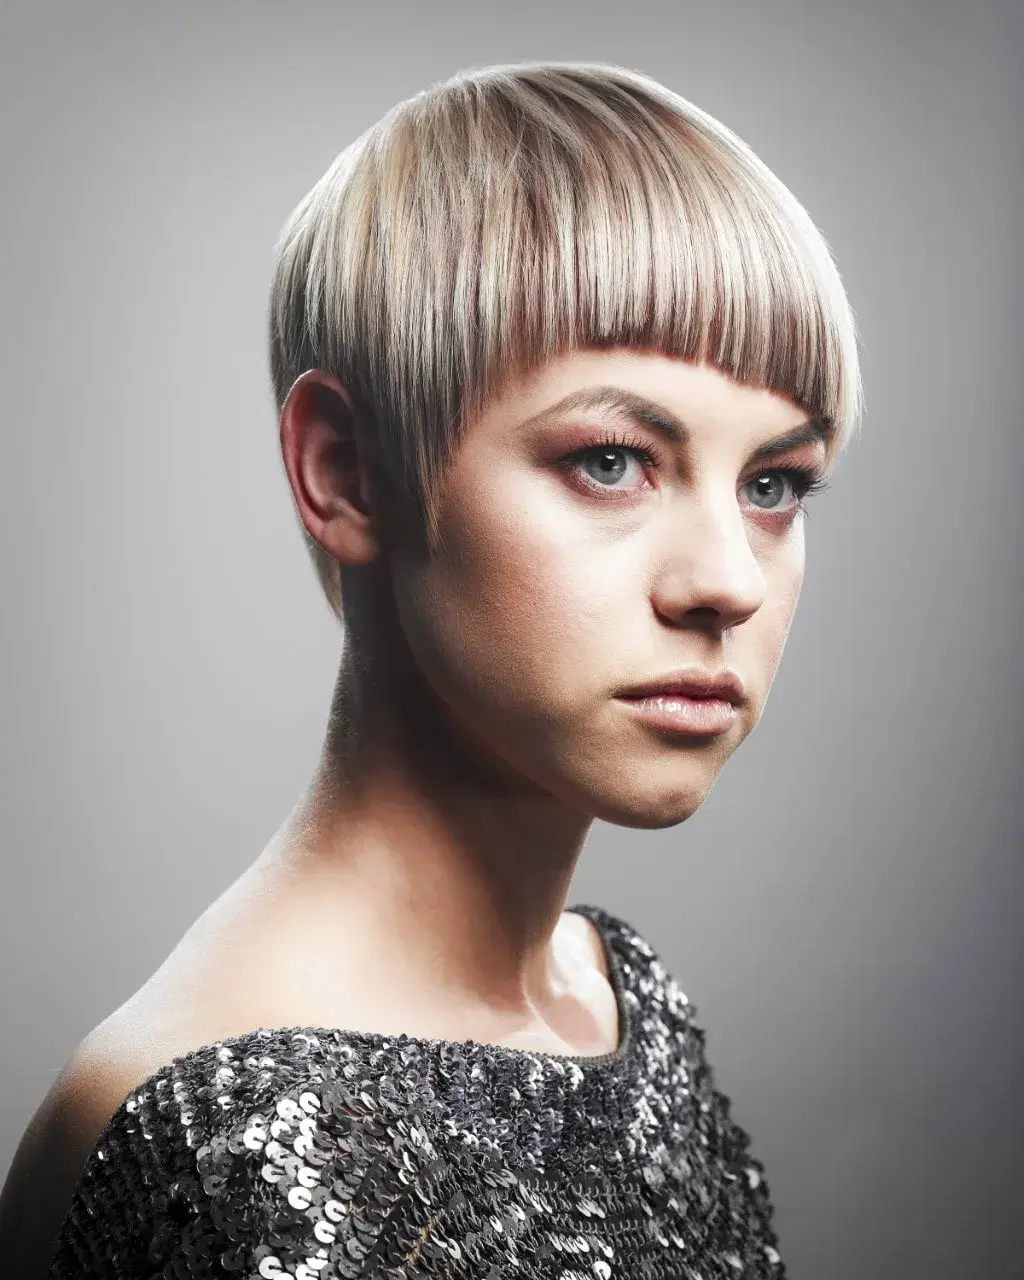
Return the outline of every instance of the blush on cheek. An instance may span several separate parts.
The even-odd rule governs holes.
[[[622,666],[635,671],[636,636],[647,620],[644,553],[636,539],[622,536],[619,524],[595,519],[593,509],[568,500],[546,475],[508,468],[500,485],[492,481],[501,459],[491,454],[489,467],[470,468],[452,485],[441,523],[441,547],[416,583],[413,627],[423,628],[417,644],[431,670],[462,688],[465,700],[534,724],[571,718],[593,700],[595,690],[622,680]]]
[[[496,503],[465,516],[445,532],[446,553],[439,566],[453,599],[472,602],[475,610],[494,611],[508,617],[516,616],[521,609],[536,608],[548,597],[556,600],[563,587],[571,555],[561,530],[552,530],[525,499],[523,505],[499,507]]]
[[[417,588],[407,623],[410,641],[427,673],[454,693],[457,685],[466,701],[478,704],[482,713],[504,709],[519,717],[538,722],[560,714],[558,708],[579,697],[580,669],[608,664],[606,615],[617,603],[608,597],[609,584],[599,565],[568,566],[563,550],[515,528],[506,535],[450,544],[442,562],[435,562]]]

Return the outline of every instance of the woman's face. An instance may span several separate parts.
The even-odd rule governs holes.
[[[764,448],[807,422],[808,413],[773,393],[741,385],[714,369],[665,356],[618,349],[570,353],[506,388],[468,428],[447,475],[440,509],[439,548],[428,558],[399,555],[392,565],[398,615],[415,662],[458,728],[484,754],[496,755],[514,791],[548,794],[589,815],[630,827],[662,827],[681,822],[699,807],[723,766],[760,718],[785,643],[804,575],[804,528],[799,503],[807,484],[824,473],[825,445],[816,433],[775,453]],[[620,696],[626,689],[686,668],[737,675],[745,691],[724,732],[696,735],[651,724]]]

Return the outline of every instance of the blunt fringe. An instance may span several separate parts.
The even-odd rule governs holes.
[[[568,350],[618,344],[708,363],[740,381],[781,393],[827,424],[832,463],[858,427],[862,401],[855,321],[827,242],[796,198],[734,133],[688,101],[643,75],[612,65],[589,63],[528,63],[463,72],[400,103],[341,153],[290,216],[277,243],[269,311],[269,362],[278,412],[297,376],[321,368],[341,379],[373,422],[371,470],[380,489],[411,513],[412,523],[433,546],[442,476],[466,425],[506,380]],[[343,620],[339,564],[303,530],[319,580],[334,615]]]

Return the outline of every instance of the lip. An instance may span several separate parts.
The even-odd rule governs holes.
[[[729,704],[734,708],[742,704],[745,698],[745,689],[742,681],[736,673],[730,670],[711,673],[695,667],[689,667],[668,673],[619,692],[616,697],[629,701],[657,699],[711,700]]]
[[[656,695],[638,698],[619,697],[619,701],[638,719],[653,728],[675,734],[707,736],[724,734],[733,726],[739,714],[736,705],[720,698],[693,698],[679,694],[669,695]]]

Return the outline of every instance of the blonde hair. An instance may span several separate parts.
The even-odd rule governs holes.
[[[379,487],[413,512],[413,523],[433,546],[440,481],[465,426],[509,376],[535,369],[559,352],[618,344],[706,362],[739,380],[780,393],[819,417],[829,429],[830,462],[845,448],[859,420],[862,399],[854,319],[827,243],[799,202],[735,134],[696,106],[647,77],[616,66],[585,63],[544,63],[493,67],[459,74],[400,103],[339,155],[289,218],[278,241],[270,304],[270,365],[278,411],[299,374],[316,367],[337,375],[372,418],[374,456],[369,461]],[[340,565],[307,533],[307,545],[330,608],[341,619]]]

